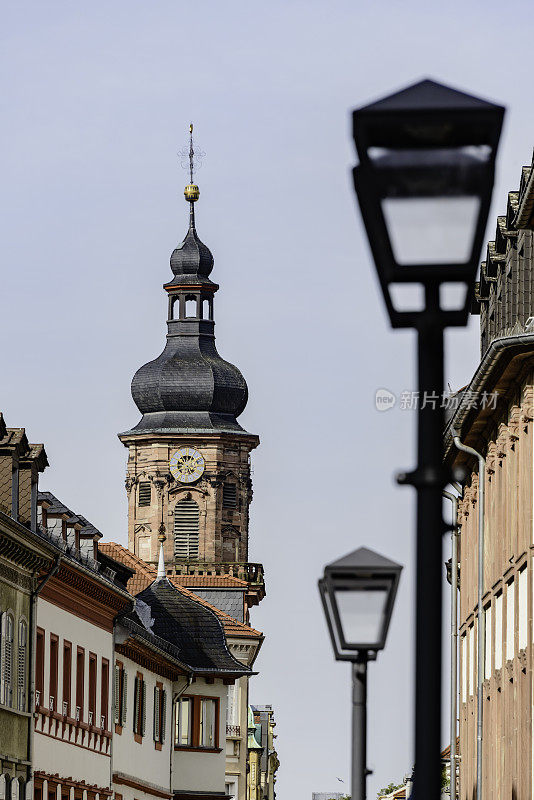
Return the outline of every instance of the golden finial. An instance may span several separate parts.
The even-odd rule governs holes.
[[[198,161],[202,154],[195,150],[193,146],[193,123],[191,123],[189,127],[190,139],[188,156],[189,158],[190,183],[184,188],[184,194],[186,201],[192,203],[196,202],[199,198],[200,193],[198,185],[193,182],[193,179],[195,156]]]

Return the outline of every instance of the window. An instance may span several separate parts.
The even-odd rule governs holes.
[[[59,644],[58,636],[54,634],[50,634],[50,653],[49,686],[49,711],[57,711],[58,701],[57,693],[58,687],[58,666]]]
[[[226,481],[223,485],[223,508],[233,509],[237,508],[237,485],[234,483],[226,483]]]
[[[514,655],[515,612],[515,589],[514,578],[507,583],[506,596],[506,659],[509,660],[513,659]]]
[[[1,634],[2,649],[1,658],[1,702],[5,705],[12,706],[13,702],[13,649],[14,619],[12,613],[6,612],[2,615]]]
[[[127,712],[127,674],[122,662],[116,662],[115,667],[114,692],[114,720],[115,724],[118,728],[117,733],[120,733],[122,728],[126,724]]]
[[[199,506],[193,499],[186,499],[178,502],[175,507],[174,524],[174,546],[176,559],[187,559],[198,558],[199,552]]]
[[[18,642],[18,659],[17,682],[17,708],[22,711],[26,711],[26,704],[27,660],[27,650],[28,630],[27,621],[23,619],[19,621]]]
[[[106,659],[102,659],[101,674],[101,697],[100,716],[101,714],[100,725],[102,730],[108,730],[108,719],[109,697],[109,661]]]
[[[503,646],[503,613],[502,592],[499,592],[495,597],[495,645],[494,668],[499,671],[502,668]]]
[[[492,671],[492,645],[491,604],[488,604],[484,609],[484,637],[485,641],[484,656],[484,679],[490,679]]]
[[[70,642],[64,640],[63,653],[63,699],[62,712],[64,716],[71,717],[71,684],[72,662],[72,646]]]
[[[527,570],[525,565],[520,571],[518,577],[518,614],[519,618],[518,625],[518,645],[520,651],[526,648],[528,636],[527,635],[528,625],[527,610]]]
[[[215,747],[216,735],[216,721],[217,701],[214,699],[201,699],[200,731],[199,739],[201,747],[206,747],[211,748]]]
[[[182,697],[177,701],[176,721],[175,746],[187,747],[192,745],[192,716],[193,698],[189,697]]]
[[[196,696],[182,696],[176,703],[175,730],[175,748],[189,747],[208,749],[219,749],[219,698]]]
[[[165,740],[166,714],[166,693],[161,684],[158,683],[154,689],[154,715],[153,738],[156,743],[163,744]]]
[[[227,686],[227,713],[226,722],[228,727],[234,728],[239,725],[238,704],[237,685],[234,683]]]
[[[143,737],[145,734],[146,712],[146,682],[144,681],[142,673],[138,673],[135,679],[134,700],[134,708],[133,731],[137,737]]]
[[[142,507],[145,506],[150,506],[151,502],[151,483],[148,481],[143,481],[139,483],[138,494],[138,506]]]
[[[187,295],[185,299],[185,318],[197,318],[197,299],[193,296]]]
[[[474,624],[472,623],[469,627],[469,632],[468,636],[469,640],[469,678],[468,693],[470,697],[473,693],[474,689],[475,677],[475,665],[474,642]]]
[[[45,648],[44,631],[38,627],[36,637],[36,671],[35,684],[36,694],[35,703],[36,707],[43,704],[44,682],[44,654]]]
[[[96,725],[96,711],[97,667],[97,656],[93,653],[89,653],[89,683],[88,706],[88,721],[89,725]]]
[[[461,638],[462,669],[461,681],[462,701],[464,704],[467,699],[467,637],[465,632]]]
[[[84,715],[84,690],[85,668],[85,650],[80,647],[77,648],[76,671],[76,721],[83,721]]]

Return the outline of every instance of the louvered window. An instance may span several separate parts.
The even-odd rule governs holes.
[[[163,744],[165,740],[166,714],[166,691],[160,686],[156,686],[154,689],[154,728],[153,737],[155,742],[158,743]]]
[[[27,659],[27,623],[24,619],[19,622],[18,651],[18,663],[17,686],[17,706],[19,710],[26,711],[26,681]]]
[[[2,615],[2,637],[1,682],[1,702],[8,706],[12,706],[13,696],[13,637],[14,623],[13,616],[7,612]]]
[[[150,506],[151,502],[151,485],[149,481],[144,481],[139,483],[138,496],[138,506]]]
[[[135,735],[145,736],[146,714],[146,682],[144,681],[142,676],[138,675],[135,680],[134,699],[134,714],[133,729]]]
[[[226,483],[226,481],[223,485],[223,508],[233,509],[237,508],[237,485],[234,483]]]
[[[116,663],[115,668],[114,693],[114,720],[115,724],[122,727],[125,726],[127,719],[127,673],[121,663]]]
[[[179,559],[191,559],[198,558],[199,552],[199,505],[193,500],[181,500],[176,505],[174,519],[174,543],[175,557]]]

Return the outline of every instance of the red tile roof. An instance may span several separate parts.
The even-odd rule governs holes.
[[[156,579],[157,573],[155,568],[118,543],[112,542],[99,542],[98,547],[106,555],[124,564],[135,572],[134,576],[128,581],[127,590],[134,596],[140,593]],[[169,575],[168,579],[177,589],[185,595],[191,597],[214,612],[221,622],[227,636],[240,637],[244,636],[254,638],[263,637],[262,633],[245,624],[239,622],[203,599],[182,584],[180,578],[192,576],[175,576]],[[238,582],[248,585],[243,580]],[[218,576],[208,576],[214,578]],[[201,587],[197,583],[197,588]],[[209,584],[213,586],[218,584]]]

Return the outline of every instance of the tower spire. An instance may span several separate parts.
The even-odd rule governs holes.
[[[190,217],[189,226],[190,230],[195,230],[195,221],[194,204],[199,198],[200,193],[199,188],[193,181],[195,166],[195,161],[199,163],[199,159],[202,157],[202,153],[194,149],[193,140],[193,123],[190,123],[189,130],[190,137],[188,157],[189,165],[190,183],[185,187],[184,194],[186,200],[190,205]],[[184,150],[181,155],[185,155]],[[182,162],[184,167],[186,165]]]

